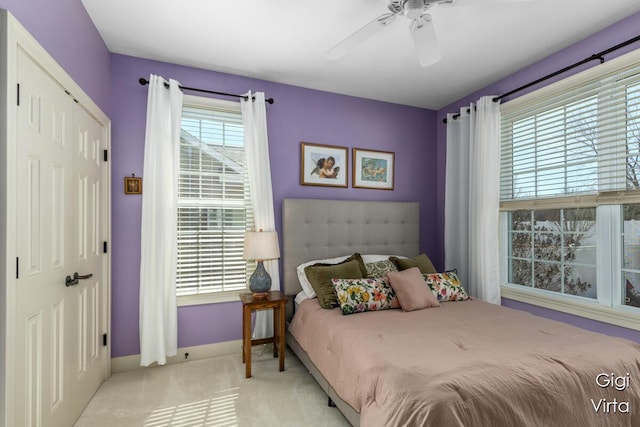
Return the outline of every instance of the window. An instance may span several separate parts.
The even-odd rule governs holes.
[[[595,240],[596,224],[595,219],[596,213],[594,207],[584,209],[561,209],[514,211],[510,213],[509,240],[512,249],[508,252],[509,264],[509,283],[565,294],[581,296],[589,298],[597,298],[596,281],[596,244]]]
[[[640,300],[640,51],[639,50],[502,105],[501,172],[500,180],[503,296],[617,324],[638,328]]]
[[[623,292],[623,301],[625,305],[635,307],[640,307],[640,209],[640,205],[635,204],[633,205],[624,205],[623,227],[623,268],[622,268],[624,284]]]
[[[253,267],[242,258],[245,231],[253,228],[253,215],[247,174],[243,124],[239,103],[185,96],[182,117],[180,145],[180,169],[178,189],[178,224],[177,297],[208,295],[234,295],[239,291],[246,289],[247,271]],[[196,302],[208,302],[199,297]]]

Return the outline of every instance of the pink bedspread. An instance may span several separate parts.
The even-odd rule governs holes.
[[[408,312],[389,310],[344,316],[339,309],[325,310],[314,299],[303,301],[290,324],[290,332],[343,400],[360,412],[363,426],[555,426],[640,426],[640,344],[591,332],[562,323],[534,316],[524,312],[475,301],[442,303],[441,307]]]

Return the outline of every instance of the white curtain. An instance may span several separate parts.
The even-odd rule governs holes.
[[[470,116],[466,107],[460,109],[459,117],[453,119],[453,114],[449,114],[447,120],[447,130],[445,196],[445,269],[455,268],[462,283],[468,288],[468,282],[469,218],[469,156],[470,134]]]
[[[179,151],[182,103],[183,97],[178,81],[170,80],[168,90],[165,86],[166,81],[162,77],[151,75],[149,81],[144,159],[142,205],[139,327],[140,337],[141,366],[147,366],[154,362],[162,365],[166,363],[166,357],[176,355],[177,348],[176,260],[177,256],[177,191],[179,167]]]
[[[241,106],[244,128],[250,189],[253,205],[256,230],[275,231],[275,218],[269,155],[266,116],[265,96],[263,92],[249,93],[241,101]],[[253,338],[262,338],[272,336],[273,332],[273,315],[272,310],[258,310],[256,314]],[[278,260],[265,260],[264,265],[272,280],[272,290],[279,290],[280,286]]]
[[[480,98],[477,103],[461,110],[460,115],[456,120],[451,113],[447,119],[447,138],[445,204],[445,265],[447,269],[457,269],[462,282],[472,296],[487,302],[500,304],[499,246],[499,235],[500,109],[498,103],[493,102],[492,96]]]

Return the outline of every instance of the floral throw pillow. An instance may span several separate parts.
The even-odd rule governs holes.
[[[369,263],[365,263],[366,272],[368,278],[377,278],[384,277],[387,272],[397,272],[398,270],[395,264],[387,259],[383,260]]]
[[[431,288],[433,292],[436,296],[439,302],[454,301],[461,301],[468,300],[469,296],[461,285],[460,281],[456,273],[452,271],[441,273],[423,274],[423,277],[426,282]]]
[[[381,278],[341,279],[333,278],[332,283],[336,291],[337,299],[344,315],[369,311],[383,310],[392,308],[392,301],[395,296],[394,291],[385,279]]]

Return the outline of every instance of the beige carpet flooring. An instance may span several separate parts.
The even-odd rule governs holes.
[[[75,425],[77,427],[149,427],[278,426],[351,426],[337,408],[328,407],[326,395],[294,354],[287,348],[284,372],[278,372],[278,359],[273,357],[271,346],[252,347],[252,378],[246,379],[241,354],[149,368],[115,374],[101,386]]]

